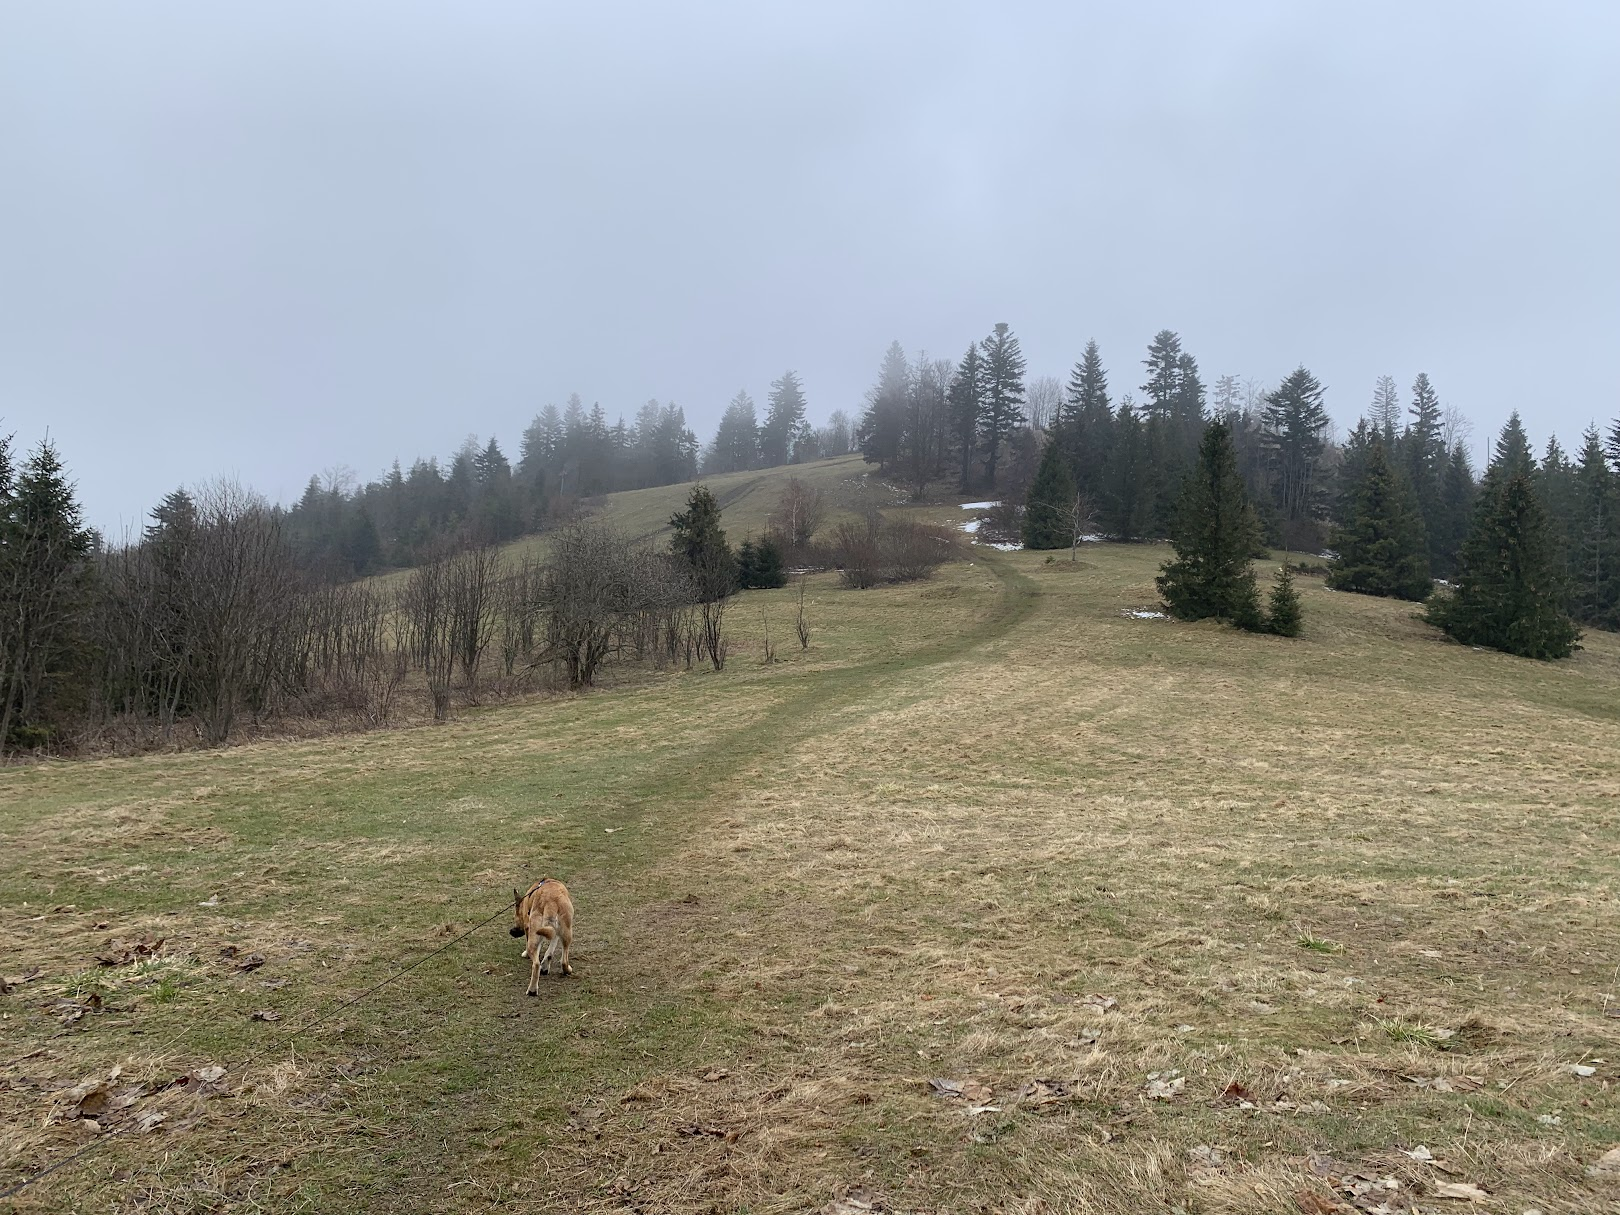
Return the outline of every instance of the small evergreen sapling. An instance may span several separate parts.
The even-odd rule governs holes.
[[[738,583],[741,589],[771,589],[786,586],[786,576],[781,548],[778,542],[770,535],[756,542],[750,539],[744,541],[739,547],[736,554],[736,563]]]
[[[1269,598],[1266,625],[1267,631],[1284,637],[1298,637],[1302,625],[1302,608],[1299,593],[1294,583],[1292,573],[1286,562],[1278,570]]]
[[[737,576],[736,561],[721,527],[721,511],[717,501],[707,487],[700,484],[693,489],[687,501],[687,509],[671,516],[671,552],[686,562],[692,573],[696,592],[701,603],[724,599],[735,588]]]

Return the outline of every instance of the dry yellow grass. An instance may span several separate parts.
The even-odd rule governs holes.
[[[1447,645],[1398,604],[1332,593],[1306,581],[1306,635],[1295,642],[1121,614],[1149,602],[1158,549],[1100,547],[1077,569],[1021,553],[947,568],[933,584],[858,593],[815,582],[812,649],[759,665],[760,612],[789,643],[787,591],[741,597],[738,649],[726,673],[672,676],[603,695],[492,709],[438,729],[7,773],[0,808],[16,864],[0,882],[3,970],[48,969],[5,1000],[7,1040],[46,1051],[4,1071],[1,1180],[38,1168],[75,1141],[75,1123],[42,1124],[62,1088],[114,1066],[153,1078],[242,1057],[277,1032],[246,1013],[279,1006],[285,1027],[480,919],[514,883],[548,870],[567,878],[580,906],[578,977],[524,1002],[516,946],[495,926],[246,1071],[187,1130],[129,1137],[29,1193],[25,1209],[719,1211],[1254,1212],[1471,1209],[1442,1185],[1478,1185],[1491,1212],[1616,1210],[1620,1182],[1587,1174],[1619,1137],[1614,850],[1620,806],[1620,643],[1598,634],[1572,662],[1549,667]],[[174,996],[155,999],[163,968],[94,968],[104,939],[167,932]],[[101,982],[114,1009],[59,1027],[59,992]],[[244,975],[219,946],[259,949],[267,965]]]

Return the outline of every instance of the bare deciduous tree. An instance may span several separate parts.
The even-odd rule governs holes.
[[[804,575],[800,575],[797,580],[798,585],[797,609],[795,622],[796,634],[801,645],[801,650],[807,650],[811,633],[806,612],[806,584]]]
[[[825,499],[820,489],[808,485],[797,477],[790,477],[780,496],[771,522],[787,543],[790,552],[796,552],[811,540],[825,519]]]
[[[547,646],[539,658],[555,660],[565,668],[570,688],[591,687],[599,667],[614,649],[616,638],[635,627],[637,620],[651,611],[667,622],[672,636],[665,644],[672,654],[676,646],[672,633],[686,623],[677,606],[690,603],[696,592],[680,565],[667,555],[632,546],[617,528],[589,519],[559,530],[539,575],[537,600],[541,608]],[[721,614],[724,600],[706,606]]]
[[[413,570],[401,591],[398,610],[404,623],[406,648],[412,659],[425,675],[436,721],[447,720],[449,712],[451,683],[456,661],[448,569],[449,555],[438,554]]]
[[[233,481],[220,480],[197,493],[198,530],[187,555],[180,608],[190,649],[189,668],[193,706],[206,742],[217,744],[227,741],[238,712],[247,705],[261,711],[273,689],[275,642],[289,627],[288,615],[301,586],[291,551],[268,504]]]
[[[1049,376],[1031,378],[1027,385],[1025,409],[1030,427],[1039,432],[1049,430],[1057,420],[1064,400],[1063,385],[1059,379]]]
[[[1091,534],[1095,527],[1095,513],[1090,501],[1084,493],[1076,492],[1072,501],[1065,506],[1061,512],[1065,527],[1071,532],[1071,562],[1078,563],[1078,547],[1084,537]]]
[[[500,606],[500,583],[503,572],[503,564],[495,548],[487,544],[470,544],[454,552],[445,563],[451,646],[469,695],[476,700],[481,659],[492,638]]]
[[[949,388],[955,368],[950,360],[930,359],[923,353],[914,365],[909,381],[905,405],[905,423],[902,442],[904,467],[915,499],[924,499],[929,484],[945,475],[950,429]]]

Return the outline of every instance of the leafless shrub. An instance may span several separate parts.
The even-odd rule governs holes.
[[[690,602],[693,592],[690,580],[668,556],[632,546],[615,527],[587,519],[570,525],[557,533],[550,556],[540,573],[538,600],[542,608],[546,646],[541,658],[556,661],[566,670],[569,688],[591,687],[599,667],[615,647],[616,639],[637,628],[646,617],[655,615],[671,636],[685,628],[681,607]],[[672,653],[677,643],[666,639],[665,644]]]
[[[806,588],[805,579],[802,574],[798,579],[798,592],[795,625],[796,633],[802,650],[807,650],[811,633],[806,613]]]
[[[470,697],[476,701],[480,665],[486,649],[491,642],[500,606],[500,584],[503,572],[503,564],[496,549],[489,544],[469,544],[452,552],[445,561],[445,589],[448,601],[448,623],[450,645]]]
[[[824,495],[820,489],[807,484],[796,477],[790,477],[781,494],[771,520],[772,528],[782,539],[784,552],[790,556],[796,555],[813,537],[824,521],[825,515]]]
[[[878,535],[880,530],[869,523],[846,522],[838,523],[834,533],[833,556],[845,585],[857,589],[863,589],[876,585],[881,579],[881,556]]]
[[[761,612],[763,633],[762,665],[769,665],[776,662],[776,652],[770,636],[768,618],[763,608]]]
[[[455,638],[452,617],[448,553],[439,553],[411,571],[400,594],[399,611],[405,626],[405,648],[411,659],[425,676],[436,722],[446,720],[449,714],[451,684],[456,662]]]
[[[365,711],[368,724],[378,727],[385,727],[390,723],[399,693],[409,673],[409,660],[405,651],[396,649],[389,653],[385,658],[371,664],[366,671],[367,691]]]
[[[729,649],[729,643],[724,634],[724,619],[729,600],[725,597],[705,601],[699,605],[698,638],[698,657],[700,662],[706,654],[715,672],[723,671]]]
[[[955,532],[948,528],[907,520],[888,523],[881,534],[881,545],[887,581],[902,582],[927,578],[942,564],[958,555],[960,542]]]
[[[836,531],[834,549],[844,585],[861,590],[881,583],[910,581],[929,577],[937,567],[960,554],[960,541],[956,533],[947,528],[907,520],[887,521],[879,518],[858,523],[842,523]]]

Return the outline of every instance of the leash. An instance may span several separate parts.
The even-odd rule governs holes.
[[[353,997],[325,1010],[312,1021],[282,1032],[280,1036],[236,1065],[239,1073],[291,1039],[307,1033],[327,1020],[415,970],[428,961],[465,940],[473,934],[516,906],[517,901],[505,905],[469,929]],[[10,1199],[38,1182],[90,1153],[103,1144],[124,1134],[125,1130],[115,1130],[99,1136],[84,1147],[0,1193],[0,1201]]]

